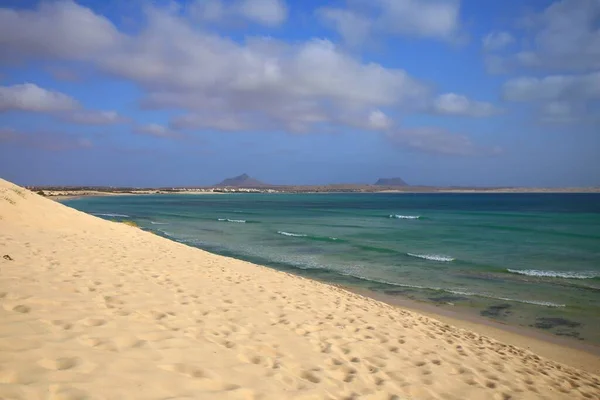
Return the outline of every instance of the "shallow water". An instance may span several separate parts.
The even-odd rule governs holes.
[[[133,220],[142,227],[178,241],[217,253],[251,261],[328,282],[363,288],[387,294],[478,312],[484,317],[600,344],[600,194],[233,194],[229,195],[163,195],[84,198],[64,201],[70,206],[109,220]]]

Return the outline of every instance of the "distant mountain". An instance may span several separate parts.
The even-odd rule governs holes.
[[[402,179],[398,177],[394,177],[396,178],[382,178],[378,179],[375,185],[382,186],[407,186],[407,183]]]
[[[247,188],[264,187],[269,186],[269,185],[255,179],[244,173],[244,174],[231,178],[227,178],[220,183],[215,186],[228,187],[243,187]]]

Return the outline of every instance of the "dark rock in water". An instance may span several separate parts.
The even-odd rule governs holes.
[[[561,336],[572,337],[582,340],[584,339],[580,338],[580,333],[576,331],[569,331],[561,330],[557,330],[555,333],[556,335]]]
[[[582,324],[578,322],[556,317],[541,317],[536,319],[536,324],[535,322],[534,327],[541,329],[551,329],[557,327],[568,327],[572,328],[581,326]]]
[[[407,290],[384,290],[384,294],[392,296],[403,295],[407,293]]]
[[[493,318],[504,317],[511,314],[511,311],[508,311],[512,306],[509,304],[504,303],[504,304],[493,305],[487,308],[487,309],[480,312],[480,315]]]
[[[436,303],[441,304],[453,302],[460,301],[468,300],[468,298],[461,296],[455,296],[449,295],[447,296],[429,297],[428,299]]]

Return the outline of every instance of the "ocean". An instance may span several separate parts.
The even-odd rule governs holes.
[[[600,194],[463,194],[370,193],[366,194],[186,194],[82,198],[63,201],[68,206],[113,221],[134,220],[141,228],[189,245],[307,277],[352,288],[375,292],[379,295],[406,298],[478,315],[512,325],[522,326],[600,345]]]

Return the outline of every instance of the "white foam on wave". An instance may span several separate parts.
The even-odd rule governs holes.
[[[99,216],[116,217],[120,217],[127,218],[131,217],[129,215],[113,213],[92,213],[92,215]]]
[[[408,253],[406,254],[410,256],[433,261],[446,262],[450,262],[455,260],[456,259],[448,256],[447,256],[432,254],[422,254]]]
[[[390,216],[389,214],[389,218],[404,219],[418,219],[422,218],[420,216],[410,215],[391,214]]]
[[[533,269],[525,270],[507,269],[508,272],[527,276],[538,277],[564,278],[567,279],[590,279],[600,277],[600,272],[586,271],[576,272],[556,271],[534,270]]]
[[[231,219],[223,218],[219,218],[218,221],[230,222],[235,223],[246,223],[246,220]]]
[[[166,225],[169,223],[161,222],[150,221],[151,224],[156,225]]]
[[[304,234],[293,233],[282,231],[277,231],[277,233],[285,236],[298,237],[305,237],[308,235]]]

